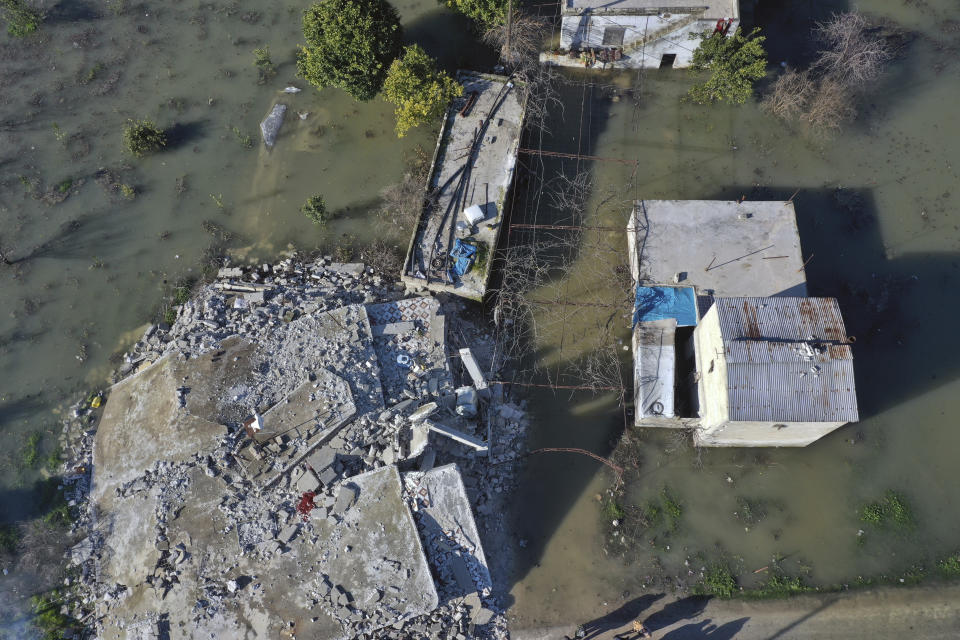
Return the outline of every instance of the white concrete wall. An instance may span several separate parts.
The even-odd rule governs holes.
[[[624,58],[607,66],[633,68],[646,67],[659,68],[663,54],[676,54],[673,67],[688,67],[692,60],[693,52],[699,44],[697,39],[691,39],[691,35],[716,28],[716,19],[697,19],[690,23],[690,14],[672,14],[667,19],[656,15],[604,15],[585,13],[581,15],[567,15],[562,18],[561,31],[561,49],[603,48],[603,34],[607,27],[625,27],[625,34],[623,42]],[[563,55],[559,56],[546,54],[540,57],[542,61],[555,64],[582,65],[579,61]],[[654,36],[659,32],[664,34],[634,51],[630,50],[632,45],[644,38]],[[728,32],[731,36],[739,25],[739,19],[734,19]]]
[[[716,306],[712,306],[700,320],[694,331],[695,358],[697,370],[699,374],[698,397],[700,407],[701,425],[708,430],[728,422],[727,370],[722,337]]]
[[[698,446],[721,446],[782,447],[786,446],[797,447],[806,446],[847,423],[841,422],[830,423],[820,422],[792,422],[786,423],[731,421],[711,428],[702,427],[694,433]]]

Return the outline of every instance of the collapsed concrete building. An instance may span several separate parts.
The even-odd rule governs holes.
[[[684,3],[673,0],[625,0],[621,2],[610,2],[603,0],[563,0],[561,12],[561,28],[559,49],[541,54],[541,63],[562,66],[609,68],[655,68],[686,67],[690,65],[697,42],[693,37],[707,31],[729,36],[736,32],[740,22],[738,0],[710,0],[697,4]]]
[[[505,205],[512,186],[525,109],[525,93],[514,79],[502,76],[462,71],[456,77],[464,89],[463,96],[453,102],[443,122],[430,170],[427,186],[427,204],[422,211],[408,247],[402,279],[408,286],[446,292],[480,301],[484,296],[503,219]]]
[[[103,638],[313,637],[320,638],[383,637],[446,606],[433,624],[451,636],[469,634],[494,619],[491,576],[461,469],[484,467],[494,447],[503,462],[504,440],[491,441],[491,429],[506,422],[496,417],[478,360],[467,346],[462,357],[475,385],[457,387],[445,344],[445,317],[435,297],[402,297],[402,288],[374,287],[364,266],[321,262],[306,268],[288,262],[277,269],[221,269],[220,279],[182,307],[176,324],[167,331],[151,326],[121,372],[125,377],[110,389],[92,441],[91,533],[72,553],[90,589],[96,635]],[[480,502],[485,514],[498,509]]]
[[[793,202],[645,201],[636,202],[627,229],[628,248],[635,289],[633,329],[635,425],[649,427],[690,428],[701,446],[805,446],[844,424],[858,420],[851,346],[836,299],[807,297],[803,261]]]

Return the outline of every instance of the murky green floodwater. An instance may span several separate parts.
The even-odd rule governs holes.
[[[543,143],[549,149],[640,161],[637,169],[615,163],[593,163],[592,223],[621,228],[631,198],[787,198],[800,188],[796,201],[805,252],[815,256],[806,269],[812,294],[838,295],[851,333],[859,338],[854,354],[862,420],[803,450],[710,450],[697,457],[664,433],[641,432],[636,467],[627,467],[627,498],[642,504],[666,487],[684,506],[679,530],[622,558],[605,555],[596,496],[611,480],[591,459],[562,453],[534,456],[521,497],[520,533],[528,540],[512,591],[519,625],[588,620],[663,577],[681,575],[686,557],[725,558],[747,577],[782,553],[784,568],[816,584],[905,569],[951,552],[960,518],[952,491],[959,481],[952,458],[959,444],[951,414],[960,390],[951,357],[960,347],[949,323],[958,306],[957,135],[951,111],[960,98],[953,52],[960,43],[947,0],[900,5],[871,0],[858,8],[892,18],[919,35],[866,100],[860,119],[835,141],[812,139],[767,117],[756,106],[700,108],[678,102],[690,79],[681,71],[637,75],[567,74],[565,119]],[[154,316],[171,283],[197,270],[206,249],[216,242],[258,259],[292,247],[331,246],[346,232],[362,242],[373,238],[377,193],[402,175],[403,155],[418,144],[432,148],[433,133],[421,130],[398,142],[386,103],[355,104],[335,89],[317,93],[294,79],[293,52],[299,37],[300,4],[247,2],[129,4],[125,13],[56,9],[39,39],[27,44],[0,38],[0,242],[17,266],[0,270],[0,426],[8,444],[0,454],[3,520],[26,516],[32,505],[27,489],[38,472],[19,468],[19,443],[34,429],[49,434],[43,447],[53,445],[58,407],[101,383],[113,365],[108,360]],[[606,455],[620,437],[624,419],[613,398],[543,393],[531,397],[539,416],[533,446],[582,447]],[[408,34],[453,69],[490,54],[469,42],[465,22],[425,1],[398,3]],[[611,285],[612,247],[626,247],[620,233],[600,232],[580,249],[577,273],[563,285],[570,300],[600,300]],[[918,524],[910,534],[873,533],[858,547],[856,508],[891,487],[910,499]],[[773,3],[757,12],[757,22],[769,26],[771,61],[796,60],[809,26],[809,4]],[[565,362],[587,346],[599,313],[586,309],[559,319],[556,308],[545,311],[547,363]],[[121,153],[120,127],[128,117],[149,117],[178,131],[176,149],[136,162]],[[244,149],[234,129],[258,139],[257,124],[278,98],[291,107],[276,149]],[[345,213],[324,232],[310,225],[296,209],[314,192]],[[267,44],[280,71],[274,81],[258,87],[251,49]],[[139,191],[132,202],[103,190],[93,178],[104,167]],[[748,528],[734,517],[740,497],[765,505],[766,518]],[[606,90],[579,85],[583,78],[638,93],[639,109],[628,96],[614,103]],[[67,200],[51,205],[34,198],[72,179]],[[289,83],[306,89],[293,97],[279,93]],[[531,213],[522,200],[514,220]]]
[[[37,36],[22,42],[0,34],[0,245],[16,266],[0,268],[0,427],[5,443],[0,452],[0,524],[31,516],[37,504],[31,490],[41,471],[23,466],[23,446],[30,434],[40,431],[42,456],[56,446],[58,412],[88,390],[101,388],[123,350],[157,314],[174,283],[197,274],[209,250],[233,249],[240,258],[267,259],[289,249],[333,248],[347,233],[358,246],[380,236],[405,248],[407,237],[391,237],[375,216],[381,189],[402,179],[405,159],[418,145],[432,151],[437,132],[425,127],[397,140],[392,107],[380,99],[361,105],[339,90],[316,91],[295,77],[294,55],[301,36],[300,16],[307,3],[290,1],[58,3]],[[408,39],[419,43],[451,70],[491,58],[489,50],[463,45],[470,40],[467,21],[430,0],[397,1]],[[170,149],[140,161],[122,151],[121,129],[127,118],[149,118],[169,131]],[[277,144],[270,152],[260,142],[259,123],[277,100],[290,107]],[[313,225],[297,210],[308,196],[319,193],[339,216],[324,230]],[[258,86],[253,49],[269,45],[277,77]],[[132,201],[99,185],[95,178],[100,169],[109,169],[115,182],[133,186],[138,194]],[[3,577],[0,596],[5,608],[23,596],[23,586]],[[289,84],[304,89],[299,95],[281,92]],[[252,137],[252,148],[245,148],[242,137]]]
[[[934,561],[958,550],[955,535],[960,519],[955,490],[960,480],[953,455],[960,444],[954,416],[960,385],[952,358],[960,346],[948,320],[957,311],[960,237],[957,220],[960,131],[952,124],[951,107],[960,99],[959,68],[947,52],[959,45],[948,3],[867,3],[857,8],[894,20],[918,36],[864,101],[860,118],[835,140],[816,139],[767,116],[756,106],[702,108],[678,102],[689,81],[683,72],[648,72],[644,77],[570,74],[564,121],[544,143],[546,149],[639,161],[638,170],[607,161],[588,164],[596,187],[587,224],[624,226],[631,198],[788,199],[794,192],[805,256],[815,255],[806,269],[811,295],[838,296],[850,333],[859,339],[854,350],[861,423],[845,427],[804,450],[704,450],[701,457],[667,432],[648,430],[633,435],[636,466],[627,465],[624,503],[645,506],[666,487],[684,508],[676,533],[654,526],[623,554],[606,554],[601,543],[606,531],[596,497],[610,486],[613,475],[585,456],[554,452],[533,457],[520,503],[526,506],[519,519],[520,531],[529,541],[513,592],[516,622],[520,627],[586,621],[613,610],[647,589],[661,590],[692,583],[700,567],[722,558],[737,572],[743,585],[758,586],[775,566],[812,584],[853,583],[858,577],[899,576],[918,564],[935,575]],[[541,392],[533,395],[532,404],[541,415],[533,446],[580,447],[608,456],[624,429],[615,399]],[[537,298],[588,301],[611,300],[607,248],[626,249],[623,236],[590,232],[586,235],[574,274],[540,291]],[[606,309],[561,310],[551,305],[539,318],[549,335],[546,362],[573,356],[612,316]],[[809,4],[772,3],[757,10],[756,20],[770,32],[770,61],[798,62],[797,37],[808,32]],[[905,532],[877,531],[859,521],[857,509],[889,489],[901,491],[913,509],[917,528]],[[612,103],[609,90],[581,86],[584,81],[616,85],[623,99]],[[574,161],[565,160],[547,170],[573,172]],[[624,89],[643,93],[636,110]],[[537,222],[550,222],[550,207],[541,206]],[[627,339],[625,318],[619,317],[621,338]],[[743,514],[743,500],[749,501],[753,514]],[[564,334],[563,357],[555,347]]]

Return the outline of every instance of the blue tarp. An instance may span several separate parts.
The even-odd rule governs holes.
[[[452,274],[458,276],[462,276],[470,269],[473,264],[477,250],[475,245],[463,242],[458,237],[454,242],[454,247],[449,256],[455,261],[451,267]]]
[[[637,286],[636,294],[633,323],[675,318],[678,326],[696,326],[697,320],[696,298],[693,287],[672,287],[658,286],[653,287]]]

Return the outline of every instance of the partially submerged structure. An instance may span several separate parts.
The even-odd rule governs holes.
[[[503,221],[504,206],[512,186],[525,107],[523,91],[510,77],[460,71],[457,76],[465,94],[450,107],[443,124],[430,171],[427,189],[427,203],[422,212],[408,249],[402,279],[409,286],[447,292],[479,301],[485,293],[493,255]]]
[[[618,2],[603,0],[563,0],[559,49],[541,54],[541,62],[554,65],[614,68],[686,67],[690,65],[697,42],[693,37],[708,30],[731,36],[740,23],[738,0],[708,0],[699,4],[682,3],[675,0],[625,0]]]
[[[627,229],[629,259],[636,286],[633,321],[635,423],[640,426],[693,428],[698,443],[705,446],[804,446],[844,424],[858,420],[851,347],[836,299],[807,298],[804,265],[792,202],[678,201],[637,201]]]

